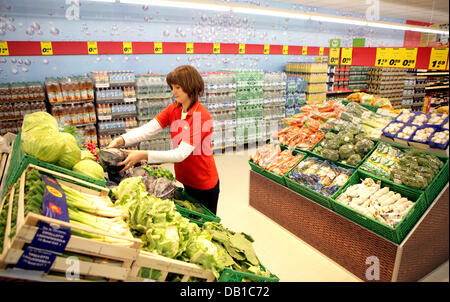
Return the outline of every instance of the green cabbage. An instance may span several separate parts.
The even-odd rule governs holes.
[[[34,130],[40,129],[42,130],[47,129],[51,130],[58,131],[58,125],[56,120],[53,116],[46,112],[41,111],[25,115],[22,126],[22,135],[27,132]]]
[[[64,144],[64,150],[59,159],[57,163],[57,165],[67,169],[72,169],[74,165],[81,161],[81,151],[74,136],[72,134],[68,133],[61,133],[62,138],[63,136]]]
[[[95,161],[95,157],[94,156],[90,151],[86,150],[81,150],[81,160],[89,159]]]
[[[43,161],[51,163],[56,163],[59,159],[61,155],[64,151],[64,146],[65,144],[63,138],[59,132],[54,130],[36,128],[27,132],[23,132],[21,136],[21,147],[23,151],[27,154],[36,158]]]
[[[86,176],[96,179],[104,179],[104,171],[100,164],[94,161],[90,160],[82,160],[73,166],[72,170]]]

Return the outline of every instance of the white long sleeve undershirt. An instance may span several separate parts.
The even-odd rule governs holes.
[[[176,162],[180,162],[187,158],[193,151],[194,147],[187,143],[181,142],[178,147],[172,150],[164,151],[158,151],[148,150],[148,163],[159,163]],[[152,136],[163,130],[159,123],[156,119],[152,119],[149,123],[143,125],[143,126],[133,129],[125,134],[122,135],[126,146],[134,144],[143,141],[148,140]]]

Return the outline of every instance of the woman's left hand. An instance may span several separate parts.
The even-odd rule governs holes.
[[[119,149],[124,153],[128,154],[127,158],[123,161],[117,164],[117,166],[118,166],[124,165],[125,167],[119,172],[121,173],[127,170],[132,167],[139,162],[143,160],[148,160],[148,155],[147,151],[135,150],[131,150]]]

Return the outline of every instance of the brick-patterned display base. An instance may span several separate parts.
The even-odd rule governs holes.
[[[433,203],[405,240],[399,245],[388,240],[289,189],[253,171],[250,171],[250,205],[349,271],[362,280],[366,280],[366,271],[373,264],[368,257],[375,256],[379,259],[379,281],[415,281],[423,277],[448,259],[449,234],[448,211],[448,205],[449,195],[447,186],[444,193],[439,199]]]

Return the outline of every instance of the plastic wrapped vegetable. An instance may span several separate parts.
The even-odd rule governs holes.
[[[344,144],[346,145],[342,145],[339,149],[339,156],[340,160],[347,160],[349,157],[355,153],[354,148],[352,144]]]
[[[329,149],[323,149],[320,154],[321,154],[321,156],[327,159],[334,161],[338,161],[339,159],[339,152],[337,150]]]
[[[362,159],[360,155],[356,153],[352,155],[347,159],[347,164],[353,166],[354,166],[358,165],[361,161]]]
[[[353,133],[349,132],[344,132],[346,133],[342,133],[344,134],[340,136],[340,141],[345,144],[353,144],[354,140],[354,136]]]
[[[342,143],[341,142],[339,139],[330,139],[328,140],[324,140],[321,144],[321,146],[325,149],[338,150]]]
[[[368,139],[361,139],[363,140],[359,140],[355,145],[355,149],[354,147],[355,152],[361,154],[361,155],[365,155],[374,147],[374,143],[372,140]]]

